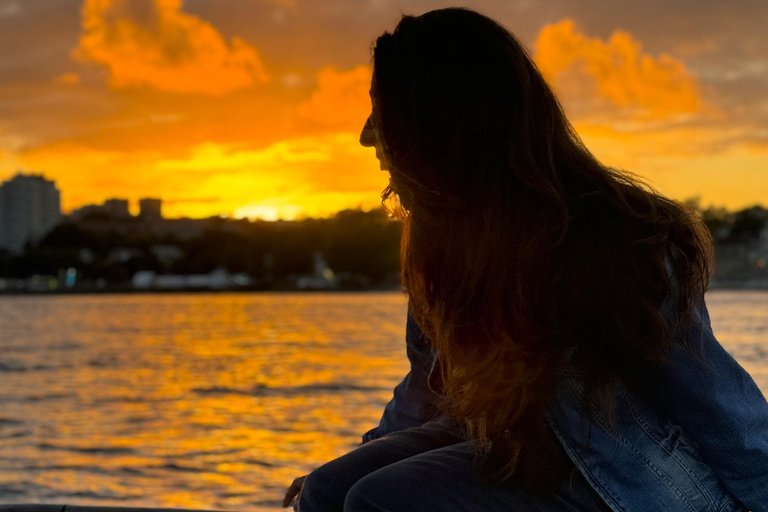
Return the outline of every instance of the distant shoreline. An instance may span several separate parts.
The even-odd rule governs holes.
[[[373,287],[362,289],[294,289],[290,288],[278,289],[165,289],[161,290],[141,289],[101,289],[41,291],[19,290],[0,290],[0,297],[7,296],[56,296],[79,295],[173,295],[196,294],[239,294],[262,293],[295,293],[306,294],[329,293],[368,293],[391,292],[402,292],[401,287]]]
[[[748,280],[744,281],[738,280],[714,280],[710,282],[709,290],[768,290],[768,279]]]
[[[0,297],[7,296],[56,296],[79,295],[165,295],[208,294],[216,295],[225,294],[241,294],[262,293],[269,294],[290,293],[307,294],[330,293],[365,293],[402,292],[402,288],[398,286],[381,286],[359,289],[311,289],[277,288],[264,289],[258,288],[226,289],[134,289],[127,288],[105,289],[83,289],[44,291],[18,290],[0,290]],[[736,280],[722,281],[711,281],[708,291],[768,291],[768,280],[734,281]]]

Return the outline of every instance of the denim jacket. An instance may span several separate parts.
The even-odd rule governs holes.
[[[616,407],[616,423],[610,429],[602,418],[584,415],[581,408],[581,384],[576,376],[563,377],[548,412],[549,424],[573,462],[614,512],[716,512],[737,511],[768,512],[768,404],[750,376],[722,347],[713,335],[703,299],[696,311],[697,320],[677,333],[701,345],[704,362],[696,360],[681,348],[675,348],[665,364],[654,367],[648,376],[651,391],[647,401],[640,400],[626,389],[620,391]],[[393,398],[387,405],[378,427],[365,434],[363,443],[395,431],[424,424],[439,415],[434,393],[428,384],[437,356],[409,314],[406,327],[407,354],[411,364],[411,371],[395,389]]]

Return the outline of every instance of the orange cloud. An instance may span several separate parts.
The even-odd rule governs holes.
[[[291,8],[297,8],[297,0],[256,0],[257,2],[262,3],[271,4],[275,4],[279,6]]]
[[[768,195],[768,180],[764,179],[764,172],[768,165],[768,149],[750,145],[722,145],[723,137],[741,138],[744,134],[738,129],[723,127],[684,127],[670,130],[629,133],[602,126],[577,125],[576,128],[583,141],[599,159],[609,165],[630,170],[636,173],[662,193],[680,200],[700,195],[707,203],[723,205],[731,209],[739,209],[759,203]],[[700,148],[716,149],[707,151]]]
[[[372,72],[370,66],[361,65],[347,71],[340,71],[333,67],[323,68],[318,74],[318,88],[307,101],[300,104],[298,108],[298,114],[300,118],[325,126],[356,128],[361,128],[371,111],[371,103],[369,94]]]
[[[58,76],[54,81],[55,84],[62,85],[78,85],[80,82],[80,76],[75,73],[65,73]]]
[[[80,59],[93,61],[108,68],[111,76],[111,85],[116,88],[147,86],[172,92],[220,95],[230,91],[268,80],[264,65],[256,49],[239,38],[233,38],[229,44],[213,26],[194,16],[181,12],[181,0],[86,0],[82,9],[82,31],[76,55]]]
[[[607,41],[589,37],[577,31],[572,20],[565,20],[553,25],[546,25],[540,32],[537,39],[535,59],[542,73],[564,100],[576,103],[602,99],[631,110],[639,117],[665,118],[671,115],[697,112],[701,106],[698,83],[682,62],[666,54],[655,57],[643,53],[641,44],[624,31],[615,31]]]

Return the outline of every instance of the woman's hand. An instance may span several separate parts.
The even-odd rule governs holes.
[[[287,490],[283,502],[283,507],[289,507],[297,498],[302,488],[307,475],[305,475],[300,477],[296,478]]]

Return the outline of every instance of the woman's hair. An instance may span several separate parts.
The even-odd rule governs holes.
[[[588,412],[611,415],[619,382],[642,392],[644,365],[663,361],[675,343],[674,329],[661,312],[662,302],[673,296],[679,323],[691,321],[693,308],[707,288],[712,266],[711,241],[707,230],[690,209],[649,189],[629,173],[602,165],[583,145],[525,48],[503,27],[485,16],[466,9],[450,8],[402,18],[395,30],[378,38],[373,51],[373,120],[390,167],[391,185],[381,194],[384,200],[396,193],[404,226],[401,249],[403,282],[412,315],[440,354],[446,412],[466,421],[469,432],[494,464],[494,477],[522,476],[531,487],[541,480],[554,444],[546,425],[545,412],[563,368],[584,375]]]

